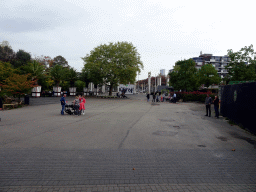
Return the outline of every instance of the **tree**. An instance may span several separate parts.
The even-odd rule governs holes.
[[[77,87],[77,92],[83,92],[83,87],[85,87],[85,82],[84,82],[80,80],[79,80],[75,82],[75,87]]]
[[[195,67],[196,64],[193,59],[187,59],[189,60],[177,61],[175,64],[174,71],[169,74],[170,78],[170,85],[174,87],[175,90],[183,90],[190,91],[197,90],[199,86],[199,84],[197,78],[197,70]]]
[[[53,59],[52,61],[51,57],[47,56],[40,55],[42,56],[37,56],[33,59],[35,60],[41,64],[45,66],[45,68],[50,68],[48,67],[53,66]]]
[[[84,64],[83,73],[88,74],[88,78],[96,85],[101,84],[105,84],[110,83],[109,95],[112,95],[112,91],[113,87],[118,85],[119,83],[126,84],[130,82],[134,84],[137,72],[140,72],[140,68],[143,68],[143,65],[140,59],[139,53],[137,52],[136,47],[133,46],[132,43],[124,42],[118,42],[114,44],[111,43],[98,46],[91,51],[90,54],[83,58]]]
[[[55,67],[53,66],[59,65],[63,67],[68,67],[68,63],[65,58],[59,55],[60,56],[58,56],[53,59],[53,62],[52,65],[53,63],[52,67]]]
[[[25,67],[24,65],[24,70],[28,73],[29,73],[32,80],[33,81],[35,80],[36,85],[38,80],[38,79],[42,77],[45,70],[45,69],[44,65],[40,64],[38,61],[34,60],[31,62],[29,62]]]
[[[207,88],[211,85],[214,84],[219,84],[221,81],[221,79],[218,74],[216,69],[210,64],[207,64],[202,66],[198,73],[199,81],[200,84],[204,84]]]
[[[29,74],[25,75],[13,74],[5,80],[4,81],[2,86],[3,88],[3,92],[9,95],[18,96],[18,97],[20,100],[20,96],[25,94],[29,93],[34,86],[34,84],[35,82],[31,80],[28,80]]]
[[[16,55],[15,59],[11,61],[11,64],[16,68],[17,68],[21,67],[25,65],[29,62],[30,62],[31,58],[31,57],[30,53],[26,52],[23,50],[19,50],[16,54]]]
[[[241,81],[256,80],[256,59],[254,54],[255,54],[253,47],[253,45],[248,46],[250,47],[245,46],[245,47],[240,49],[240,51],[234,53],[232,49],[227,50],[229,56],[231,61],[230,62],[226,67],[227,70],[228,68],[228,75],[223,79],[227,81],[228,84],[228,81]],[[248,64],[245,63],[247,62]]]
[[[88,86],[90,82],[91,82],[93,81],[89,79],[89,75],[87,70],[86,72],[84,68],[83,67],[81,74],[79,75],[79,79],[84,82],[85,82],[85,87],[87,84]]]
[[[50,74],[51,76],[55,82],[55,85],[58,86],[59,86],[61,80],[64,80],[65,76],[65,72],[63,67],[59,65],[55,65],[52,69],[51,67]]]
[[[3,41],[0,45],[0,60],[4,62],[10,62],[13,58],[14,60],[15,54],[15,53],[9,44],[9,42],[7,41]]]
[[[75,69],[73,68],[68,69],[67,67],[66,72],[66,81],[67,79],[70,83],[70,86],[73,87],[74,87],[74,84],[77,79],[78,79],[78,75]]]
[[[0,83],[1,85],[4,81],[5,80],[10,76],[12,76],[15,72],[15,68],[14,70],[11,64],[10,63],[6,62],[4,62],[0,61]]]

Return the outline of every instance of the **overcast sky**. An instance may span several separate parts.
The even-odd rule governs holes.
[[[251,44],[256,45],[255,22],[255,1],[251,0],[236,1],[232,0],[199,1],[195,0],[179,1],[163,0],[161,1],[153,0],[43,0],[39,1],[33,0],[0,0],[0,43],[4,40],[9,42],[15,52],[21,49],[31,53],[32,56],[49,56],[53,58],[59,55],[63,56],[68,61],[69,65],[80,71],[83,66],[83,62],[81,58],[89,54],[94,47],[111,42],[124,41],[131,42],[137,49],[141,56],[141,59],[144,65],[144,69],[140,74],[139,79],[145,79],[150,70],[152,75],[159,74],[160,69],[165,69],[167,74],[168,70],[172,68],[177,60],[200,56],[200,51],[218,56],[222,56],[227,54],[227,49],[232,49],[236,51],[243,47]]]

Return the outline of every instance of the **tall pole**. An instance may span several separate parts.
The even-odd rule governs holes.
[[[155,76],[155,91],[153,92],[156,92],[156,73]]]
[[[139,91],[139,71],[138,73],[138,93]]]
[[[148,72],[148,89],[149,95],[151,92],[150,93],[151,82],[151,72]]]

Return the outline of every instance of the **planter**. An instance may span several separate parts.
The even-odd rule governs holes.
[[[84,95],[86,95],[87,97],[88,89],[89,88],[84,87],[83,89]]]
[[[71,87],[69,88],[70,96],[75,96],[76,94],[76,87]]]
[[[32,92],[31,90],[32,93],[32,97],[40,97],[41,95],[41,86],[39,86],[32,88]]]
[[[61,87],[53,87],[54,95],[55,96],[60,97],[61,95]]]

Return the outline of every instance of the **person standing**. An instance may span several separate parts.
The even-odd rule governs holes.
[[[81,99],[80,104],[79,111],[81,111],[81,114],[84,115],[85,105],[86,101],[85,96],[82,96]]]
[[[219,107],[220,99],[219,101],[218,96],[215,96],[215,98],[213,102],[214,103],[215,117],[218,118],[219,118]]]
[[[65,99],[66,95],[64,94],[61,98],[60,100],[61,102],[62,107],[61,114],[62,115],[64,115],[64,111],[66,103]]]
[[[211,117],[211,108],[212,98],[208,96],[210,95],[208,93],[207,96],[205,100],[206,110],[206,115],[204,116],[208,116],[208,110],[209,112],[209,117]]]
[[[149,102],[150,96],[148,92],[146,98],[147,96],[147,102]]]
[[[176,102],[176,93],[174,91],[173,98],[175,104]]]
[[[165,93],[163,93],[163,103],[165,100]]]
[[[153,102],[155,102],[156,96],[154,92],[153,95]]]
[[[75,110],[75,115],[79,115],[79,108],[80,106],[79,101],[79,97],[75,97],[77,98],[73,101]]]

